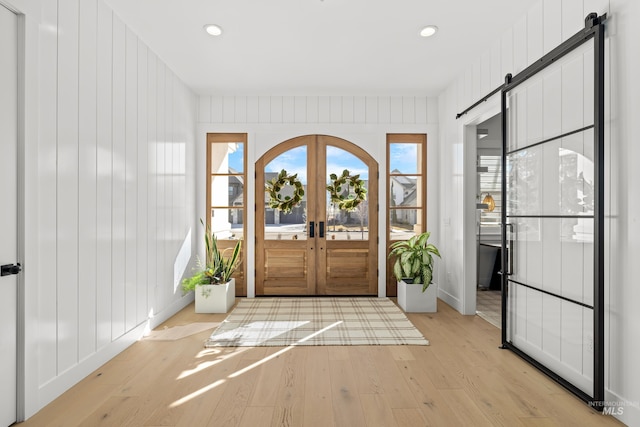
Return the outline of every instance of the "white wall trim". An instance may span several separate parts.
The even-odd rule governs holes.
[[[38,325],[38,317],[37,306],[34,302],[38,300],[37,288],[33,285],[38,281],[38,246],[27,243],[37,241],[39,234],[37,228],[25,225],[37,223],[33,216],[38,208],[38,197],[26,197],[38,193],[38,166],[24,159],[35,159],[38,155],[37,141],[38,135],[38,104],[39,96],[37,83],[38,79],[38,65],[40,9],[39,3],[25,0],[13,0],[11,6],[5,1],[0,1],[2,5],[18,15],[19,25],[19,94],[19,154],[22,158],[19,162],[22,199],[19,203],[21,210],[18,221],[24,221],[19,231],[20,237],[19,257],[25,269],[18,279],[19,286],[18,291],[18,345],[18,349],[17,421],[21,421],[32,415],[38,410],[36,399],[38,386],[37,369],[31,369],[38,366],[38,354],[33,338],[37,335]]]
[[[501,112],[500,101],[501,103],[500,91],[486,101],[459,119],[463,141],[464,162],[463,171],[464,178],[463,199],[463,263],[464,267],[463,278],[463,285],[461,291],[461,313],[467,315],[474,315],[476,311],[477,284],[476,279],[477,260],[476,223],[476,183],[477,179],[476,166],[477,141],[476,132],[476,125],[492,117]]]
[[[438,295],[437,293],[438,298],[449,305],[457,311],[462,312],[462,301],[458,298],[439,287],[438,288]]]
[[[638,421],[640,420],[640,402],[636,400],[626,399],[607,389],[605,389],[606,402],[614,405],[610,405],[613,409],[614,413],[613,414],[615,418],[630,426],[638,425]],[[616,413],[616,411],[621,411],[621,413]],[[622,408],[621,410],[616,408]]]
[[[26,102],[26,30],[26,18],[24,14],[16,13],[18,25],[17,56],[18,66],[17,79],[18,90],[17,94],[18,98],[17,113],[18,118],[17,129],[18,136],[17,145],[18,196],[17,233],[18,261],[24,266],[25,260],[26,210],[26,158],[26,125],[27,121]],[[25,380],[27,368],[26,359],[26,309],[27,305],[24,274],[19,274],[17,278],[17,341],[16,404],[16,421],[24,421],[26,388]]]

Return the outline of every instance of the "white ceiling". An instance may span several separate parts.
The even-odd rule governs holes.
[[[538,0],[106,0],[121,19],[197,94],[278,95],[438,95],[456,75],[488,49]],[[215,38],[204,33],[203,26],[209,23],[219,24],[224,30],[223,36]],[[432,38],[423,38],[418,35],[420,28],[430,24],[437,25],[440,31]]]

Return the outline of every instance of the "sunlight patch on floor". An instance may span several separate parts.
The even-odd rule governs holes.
[[[235,378],[258,367],[296,347],[296,344],[303,342],[325,332],[330,329],[334,328],[342,323],[342,321],[338,321],[307,336],[301,339],[295,344],[286,347],[250,365],[227,376],[227,379],[221,379],[175,401],[169,405],[169,408],[175,408],[225,383],[229,379]],[[209,362],[204,362],[194,369],[182,372],[178,378],[181,379],[208,368],[241,352],[245,350],[239,350],[237,353],[233,353],[224,358]],[[287,322],[290,323],[301,323],[299,322]],[[254,347],[248,347],[245,349],[250,349]]]

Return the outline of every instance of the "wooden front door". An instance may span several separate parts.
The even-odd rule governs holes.
[[[378,170],[377,163],[366,151],[343,139],[322,135],[308,135],[286,141],[273,148],[256,162],[256,295],[377,295],[377,267],[378,217],[377,212]],[[331,202],[327,188],[331,174],[340,175],[346,168],[352,175],[359,174],[367,191],[367,200],[351,212],[341,210]],[[286,214],[269,207],[269,195],[264,191],[265,185],[283,169],[290,175],[296,174],[303,185],[304,195],[302,202]],[[283,198],[292,195],[293,191],[287,184],[280,192]]]

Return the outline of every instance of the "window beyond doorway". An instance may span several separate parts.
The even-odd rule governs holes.
[[[388,246],[396,241],[408,239],[412,236],[426,231],[426,134],[387,134],[387,258],[389,250]],[[387,296],[395,296],[397,292],[396,280],[392,273],[392,260],[387,260]]]
[[[488,207],[480,210],[479,238],[483,241],[490,243],[500,243],[501,235],[501,227],[500,229],[502,206],[501,179],[502,174],[501,159],[500,155],[483,154],[482,148],[478,147],[478,189],[477,202],[483,204],[487,204]]]

